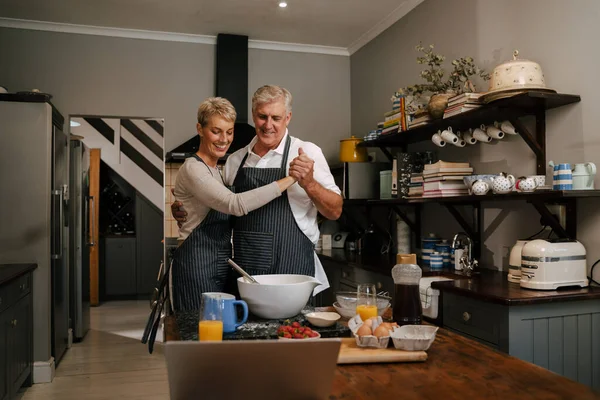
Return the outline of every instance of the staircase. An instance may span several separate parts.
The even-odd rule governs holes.
[[[101,159],[139,192],[149,200],[159,209],[164,211],[164,120],[160,119],[85,117],[72,117],[70,131],[72,135],[78,135],[83,137],[83,142],[90,148],[101,148]]]

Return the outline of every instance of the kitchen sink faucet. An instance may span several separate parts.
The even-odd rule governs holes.
[[[469,276],[473,273],[474,269],[478,267],[478,261],[472,258],[472,240],[467,234],[463,232],[459,232],[454,236],[452,244],[452,248],[456,250],[463,244],[462,238],[466,243],[467,250],[466,255],[463,251],[463,254],[459,260],[459,264],[460,264],[464,272]]]

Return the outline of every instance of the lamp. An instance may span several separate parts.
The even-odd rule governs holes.
[[[362,139],[351,136],[352,137],[340,140],[340,152],[339,157],[340,161],[344,163],[343,184],[342,192],[345,198],[347,198],[348,176],[348,163],[353,162],[368,162],[368,157],[366,148],[362,147],[358,147],[358,144],[362,142]]]

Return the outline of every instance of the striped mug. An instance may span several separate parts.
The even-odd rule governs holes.
[[[553,190],[573,190],[573,185],[572,172],[571,167],[569,163],[559,163],[555,164],[552,160],[549,164],[553,169]]]

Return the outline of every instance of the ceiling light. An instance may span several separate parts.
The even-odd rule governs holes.
[[[279,1],[279,6],[280,8],[284,8],[287,7],[287,2],[283,1],[281,1],[280,3]]]
[[[71,120],[70,123],[70,127],[79,127],[81,124],[78,122]]]

